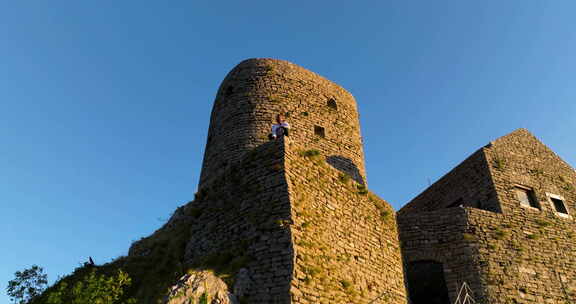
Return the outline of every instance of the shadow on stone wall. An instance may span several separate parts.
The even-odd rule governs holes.
[[[366,183],[358,168],[351,159],[341,156],[337,155],[327,156],[326,161],[327,163],[336,169],[350,176],[354,180],[359,183],[363,185]]]
[[[407,273],[409,296],[413,304],[446,304],[450,303],[445,278],[443,264],[435,261],[426,260],[424,261],[416,261],[409,263]]]

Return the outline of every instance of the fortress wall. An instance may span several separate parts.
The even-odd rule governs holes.
[[[399,210],[399,214],[423,212],[446,208],[450,205],[454,205],[453,207],[460,205],[478,208],[495,212],[500,212],[500,208],[483,149],[479,149],[456,167],[446,174],[420,194]]]
[[[510,134],[502,137],[491,143],[491,147],[485,151],[490,168],[490,172],[497,188],[498,198],[502,205],[504,214],[530,218],[535,214],[526,208],[520,208],[514,189],[514,185],[522,185],[533,189],[537,199],[540,203],[541,209],[540,215],[552,218],[557,217],[546,193],[556,194],[564,197],[564,201],[567,206],[569,214],[576,215],[576,173],[572,167],[565,162],[550,149],[525,129],[520,129]]]
[[[408,273],[413,262],[432,261],[442,264],[446,286],[451,304],[455,301],[459,290],[463,282],[469,284],[474,291],[476,300],[483,299],[483,287],[479,274],[477,259],[477,250],[474,244],[470,242],[476,228],[470,225],[467,219],[466,210],[471,208],[463,208],[457,207],[421,213],[398,215],[398,223],[405,268]],[[417,281],[413,284],[425,284],[429,282]],[[437,303],[431,301],[428,303]],[[493,212],[482,211],[488,213]]]
[[[440,180],[440,185],[453,184],[449,187],[435,184],[411,202],[416,204],[415,208],[409,205],[401,209],[398,220],[404,258],[406,262],[419,259],[432,259],[444,261],[450,270],[446,275],[446,282],[450,285],[450,275],[467,276],[473,273],[471,279],[477,281],[471,285],[477,301],[491,304],[526,303],[576,303],[576,251],[574,247],[576,236],[574,217],[576,197],[576,174],[572,168],[526,130],[520,129],[492,142],[464,162]],[[437,206],[449,204],[453,197],[467,194],[469,186],[475,191],[482,190],[494,197],[502,212],[498,213],[472,208],[450,208],[429,212],[420,212],[428,201],[438,202]],[[518,186],[531,190],[538,207],[523,206],[517,195]],[[554,207],[548,193],[562,198],[568,210],[569,216],[559,214]],[[456,258],[455,253],[461,254],[476,271],[465,268],[456,268],[449,266]],[[479,176],[489,175],[492,184],[473,183],[476,179],[470,177],[470,171]],[[437,248],[437,244],[445,242],[445,237],[451,236],[457,241],[447,244],[445,249]],[[484,159],[485,166],[474,166],[473,158]],[[465,214],[451,214],[464,209]],[[452,296],[454,287],[448,286]],[[466,247],[471,249],[462,251]]]
[[[293,256],[292,239],[289,227],[290,205],[283,165],[284,154],[283,143],[279,141],[267,143],[246,154],[243,159],[231,165],[219,176],[212,179],[210,184],[206,184],[199,191],[195,201],[187,206],[183,213],[195,214],[191,228],[191,237],[186,246],[185,263],[193,268],[208,268],[227,267],[235,263],[248,270],[250,281],[246,299],[247,303],[290,303],[289,289],[293,271]],[[234,277],[237,273],[230,273]]]
[[[576,175],[571,167],[526,130],[520,129],[493,142],[486,152],[498,197],[503,209],[503,216],[470,210],[470,224],[478,227],[478,244],[485,277],[492,303],[507,303],[511,301],[515,303],[576,303],[576,226],[574,219],[576,212]],[[521,206],[516,194],[516,185],[531,188],[541,209]],[[546,193],[561,195],[571,217],[562,217],[555,210]]]
[[[249,303],[366,303],[379,297],[374,303],[406,304],[406,298],[402,264],[394,212],[388,204],[367,190],[361,137],[356,105],[352,96],[342,88],[320,76],[288,62],[269,59],[251,59],[241,63],[229,73],[219,89],[212,113],[199,189],[194,201],[179,209],[165,226],[190,224],[182,267],[190,269],[213,269],[220,277],[237,280],[246,286],[244,302]],[[278,113],[285,113],[292,128],[289,137],[274,141],[267,139],[274,116]],[[135,258],[146,255],[149,250],[145,245],[159,242],[141,241],[131,246],[130,255]],[[302,151],[315,152],[307,156],[300,155]],[[240,268],[246,269],[243,276],[237,275]],[[323,127],[323,133],[318,133],[318,127]]]
[[[295,252],[294,273],[292,284],[292,303],[367,303],[380,296],[374,303],[407,303],[399,244],[394,211],[386,202],[326,163],[324,155],[316,155],[303,156],[308,147],[304,147],[289,138],[286,149],[286,172],[292,207],[292,234]]]
[[[292,127],[291,138],[304,145],[322,151],[328,158],[331,165],[346,172],[359,182],[366,179],[361,135],[356,104],[351,94],[334,83],[308,70],[286,61],[271,59],[250,59],[240,63],[226,76],[219,89],[213,108],[200,181],[200,185],[228,164],[236,162],[250,149],[266,142],[276,114],[283,113],[287,116],[286,120]],[[324,138],[315,134],[315,126],[324,128]],[[336,108],[327,105],[330,100],[334,101]]]
[[[375,303],[407,304],[402,264],[394,211],[387,203],[327,163],[324,156],[302,156],[304,148],[287,138],[264,144],[247,153],[242,160],[228,166],[220,176],[213,178],[199,190],[194,201],[179,209],[163,229],[179,221],[190,221],[190,234],[182,264],[185,269],[217,269],[242,262],[241,268],[247,269],[251,281],[244,300],[248,303],[366,303],[379,297]],[[149,249],[136,242],[130,250],[133,257],[145,255]],[[239,267],[235,267],[232,274],[224,274],[236,277]]]
[[[484,303],[496,304],[519,303],[541,304],[546,303],[576,303],[576,254],[574,250],[574,243],[576,236],[573,223],[569,223],[563,220],[550,218],[544,219],[533,219],[510,216],[469,208],[467,212],[470,226],[475,228],[469,234],[469,242],[477,248],[478,254],[475,258],[480,266],[480,275],[485,293]]]

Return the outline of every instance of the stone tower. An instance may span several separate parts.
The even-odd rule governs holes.
[[[342,88],[314,73],[285,61],[266,59],[250,59],[239,64],[226,77],[219,89],[213,108],[198,193],[193,201],[178,209],[166,225],[151,237],[133,244],[129,255],[135,259],[144,258],[154,251],[152,239],[164,239],[163,235],[180,235],[185,239],[181,264],[186,271],[211,269],[227,283],[230,291],[245,303],[297,303],[301,304],[332,303],[374,303],[407,304],[395,214],[389,204],[367,190],[358,114],[354,98]],[[273,141],[267,139],[274,116],[284,112],[292,128],[289,136]]]
[[[218,91],[212,111],[200,182],[200,187],[214,174],[229,165],[237,162],[246,153],[268,141],[267,137],[276,114],[283,113],[293,128],[289,138],[307,148],[319,150],[325,156],[328,163],[339,170],[345,172],[358,182],[365,184],[365,175],[364,160],[356,102],[351,94],[332,82],[308,70],[286,61],[267,59],[250,59],[240,63],[225,78]]]
[[[410,295],[414,304],[453,303],[459,288],[464,281],[470,285],[477,303],[492,304],[523,303],[576,303],[576,251],[574,247],[576,232],[573,215],[576,211],[576,175],[575,170],[525,129],[519,129],[484,146],[411,201],[398,212],[398,221]]]

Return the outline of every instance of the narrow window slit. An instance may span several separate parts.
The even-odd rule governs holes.
[[[325,138],[325,129],[323,127],[315,125],[314,128],[314,133],[317,137],[318,136],[322,138]]]
[[[332,109],[337,110],[337,104],[335,99],[331,98],[327,101],[327,106]]]

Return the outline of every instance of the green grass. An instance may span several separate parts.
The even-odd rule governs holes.
[[[305,157],[312,157],[319,156],[321,152],[315,149],[309,149],[311,150],[306,150],[301,152],[300,154]]]
[[[357,193],[361,195],[366,195],[368,194],[368,190],[365,185],[361,184],[358,184],[357,187],[357,191],[358,189]]]
[[[339,281],[341,285],[344,289],[348,289],[351,288],[352,284],[350,281],[343,279]]]
[[[502,230],[497,228],[494,232],[495,238],[499,240],[503,239],[507,234],[506,232]]]

